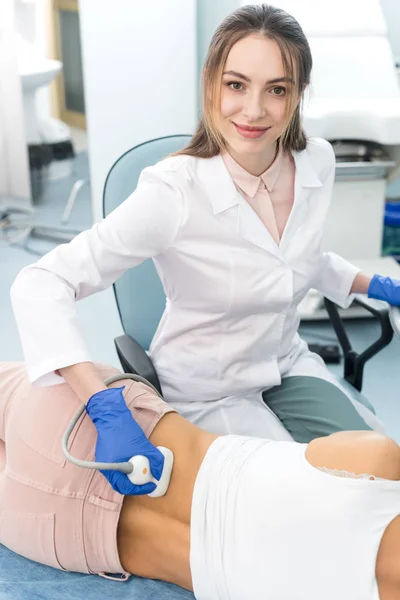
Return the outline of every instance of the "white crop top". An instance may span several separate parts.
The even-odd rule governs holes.
[[[304,457],[307,444],[271,441],[233,435],[218,438],[211,446],[200,469],[195,486],[192,507],[191,538],[191,567],[196,600],[266,600],[380,600],[375,573],[376,561],[380,542],[387,526],[400,512],[400,482],[366,478],[340,477],[313,467]]]

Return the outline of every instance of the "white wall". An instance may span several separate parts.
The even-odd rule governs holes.
[[[240,6],[240,0],[198,0],[198,7],[197,11],[198,15],[198,68],[200,72],[204,62],[210,41],[214,32],[222,20],[231,12]]]
[[[106,176],[114,161],[129,148],[146,140],[164,135],[193,133],[197,120],[196,15],[196,0],[154,0],[147,2],[120,0],[116,3],[81,0],[80,5],[81,36],[90,168],[91,177],[93,217],[96,222],[101,218],[102,192]]]
[[[22,210],[31,210],[31,196],[28,160],[23,114],[22,91],[18,68],[15,28],[15,16],[13,0],[0,0],[0,206],[7,208],[16,208]]]

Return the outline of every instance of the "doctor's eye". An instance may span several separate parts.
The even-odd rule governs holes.
[[[228,87],[234,91],[241,91],[241,88],[234,88],[230,86],[239,86],[243,87],[243,84],[237,81],[231,81],[226,84]]]
[[[286,91],[286,88],[281,86],[275,86],[275,87],[271,89],[274,91],[274,95],[281,96],[285,95]]]

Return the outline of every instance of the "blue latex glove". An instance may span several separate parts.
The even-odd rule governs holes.
[[[394,306],[400,306],[400,280],[396,280],[391,278],[378,275],[374,275],[370,283],[368,290],[368,297],[385,301]]]
[[[160,480],[164,464],[164,456],[154,445],[149,442],[140,426],[135,420],[127,406],[122,393],[124,386],[119,388],[109,388],[93,395],[89,400],[86,407],[87,412],[91,418],[97,430],[98,435],[95,452],[95,460],[101,462],[127,462],[133,455],[143,455],[148,458],[153,476]],[[144,495],[153,492],[157,486],[152,482],[141,485],[134,485],[123,472],[112,470],[101,471],[110,483],[114,490],[124,495]]]

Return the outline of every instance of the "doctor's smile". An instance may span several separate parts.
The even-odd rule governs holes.
[[[237,124],[236,123],[232,121],[233,124],[238,132],[239,133],[244,137],[253,139],[262,137],[265,132],[271,128],[269,127],[262,128],[260,127],[250,127]]]

